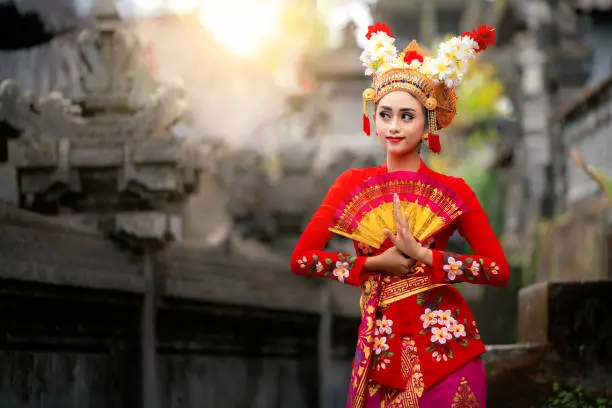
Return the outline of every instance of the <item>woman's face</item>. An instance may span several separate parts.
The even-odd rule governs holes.
[[[425,112],[419,101],[406,91],[394,91],[384,96],[379,102],[376,108],[375,115],[375,120],[376,132],[382,144],[385,148],[388,154],[399,156],[412,152],[417,149],[426,129],[426,121]]]

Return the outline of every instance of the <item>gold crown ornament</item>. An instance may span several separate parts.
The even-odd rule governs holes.
[[[370,121],[368,115],[368,103],[378,103],[382,97],[393,91],[400,90],[407,91],[417,99],[426,109],[428,118],[428,132],[426,136],[430,150],[435,153],[439,153],[441,148],[438,131],[450,125],[455,117],[457,98],[454,90],[461,81],[467,70],[467,63],[495,41],[495,28],[483,25],[476,29],[448,39],[440,44],[435,58],[429,56],[414,39],[400,54],[396,49],[394,36],[386,23],[379,23],[368,27],[365,46],[360,58],[366,69],[365,74],[372,77],[372,85],[363,92],[363,132],[370,136]]]

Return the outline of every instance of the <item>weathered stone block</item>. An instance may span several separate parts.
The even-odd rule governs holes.
[[[115,167],[123,165],[125,161],[124,154],[124,150],[122,146],[105,146],[101,144],[94,146],[83,146],[72,149],[70,156],[70,165],[77,167],[85,167],[89,168],[100,167]]]
[[[576,204],[566,213],[557,217],[545,226],[540,245],[539,281],[596,281],[602,279],[608,279],[611,272],[607,270],[608,250],[606,246],[606,219],[612,212],[603,201],[597,198],[593,200],[586,200]]]
[[[179,163],[184,160],[185,151],[181,145],[174,139],[155,139],[151,140],[145,140],[141,142],[134,147],[133,155],[132,159],[135,164],[152,164],[156,163],[161,164],[169,164]]]
[[[12,204],[16,204],[19,202],[19,198],[18,181],[17,177],[16,170],[13,166],[6,164],[0,164],[0,200],[2,200]]]
[[[487,406],[498,408],[538,407],[552,388],[552,379],[542,375],[542,363],[547,357],[547,348],[543,346],[514,344],[516,345],[507,345],[491,346],[487,348],[487,352],[483,355],[483,361],[485,365],[487,374]]]
[[[548,302],[548,283],[538,283],[521,289],[518,296],[518,328],[517,339],[519,343],[536,344],[545,345],[548,341]]]
[[[579,362],[584,365],[603,366],[612,363],[612,348],[609,340],[612,336],[612,321],[609,317],[609,312],[612,308],[612,280],[580,282],[539,283],[525,288],[519,293],[519,318],[518,324],[519,342],[546,344],[556,353],[561,360],[568,362]]]
[[[150,240],[163,242],[173,240],[180,240],[182,236],[181,227],[181,221],[180,217],[158,212],[132,212],[128,213],[117,213],[115,216],[114,229],[114,233],[119,235],[131,237],[132,239],[149,241]]]

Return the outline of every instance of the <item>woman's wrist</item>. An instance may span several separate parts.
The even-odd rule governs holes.
[[[363,267],[364,271],[369,272],[379,271],[380,269],[379,255],[375,255],[373,256],[367,257]]]
[[[415,259],[419,262],[421,262],[429,266],[432,266],[433,262],[433,255],[432,250],[426,247],[421,247]]]

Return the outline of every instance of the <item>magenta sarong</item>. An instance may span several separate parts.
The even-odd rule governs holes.
[[[417,398],[413,395],[407,395],[410,391],[402,392],[384,387],[380,387],[373,395],[367,394],[365,408],[486,408],[486,375],[484,365],[480,357],[473,359],[447,377],[424,392],[421,397]]]

